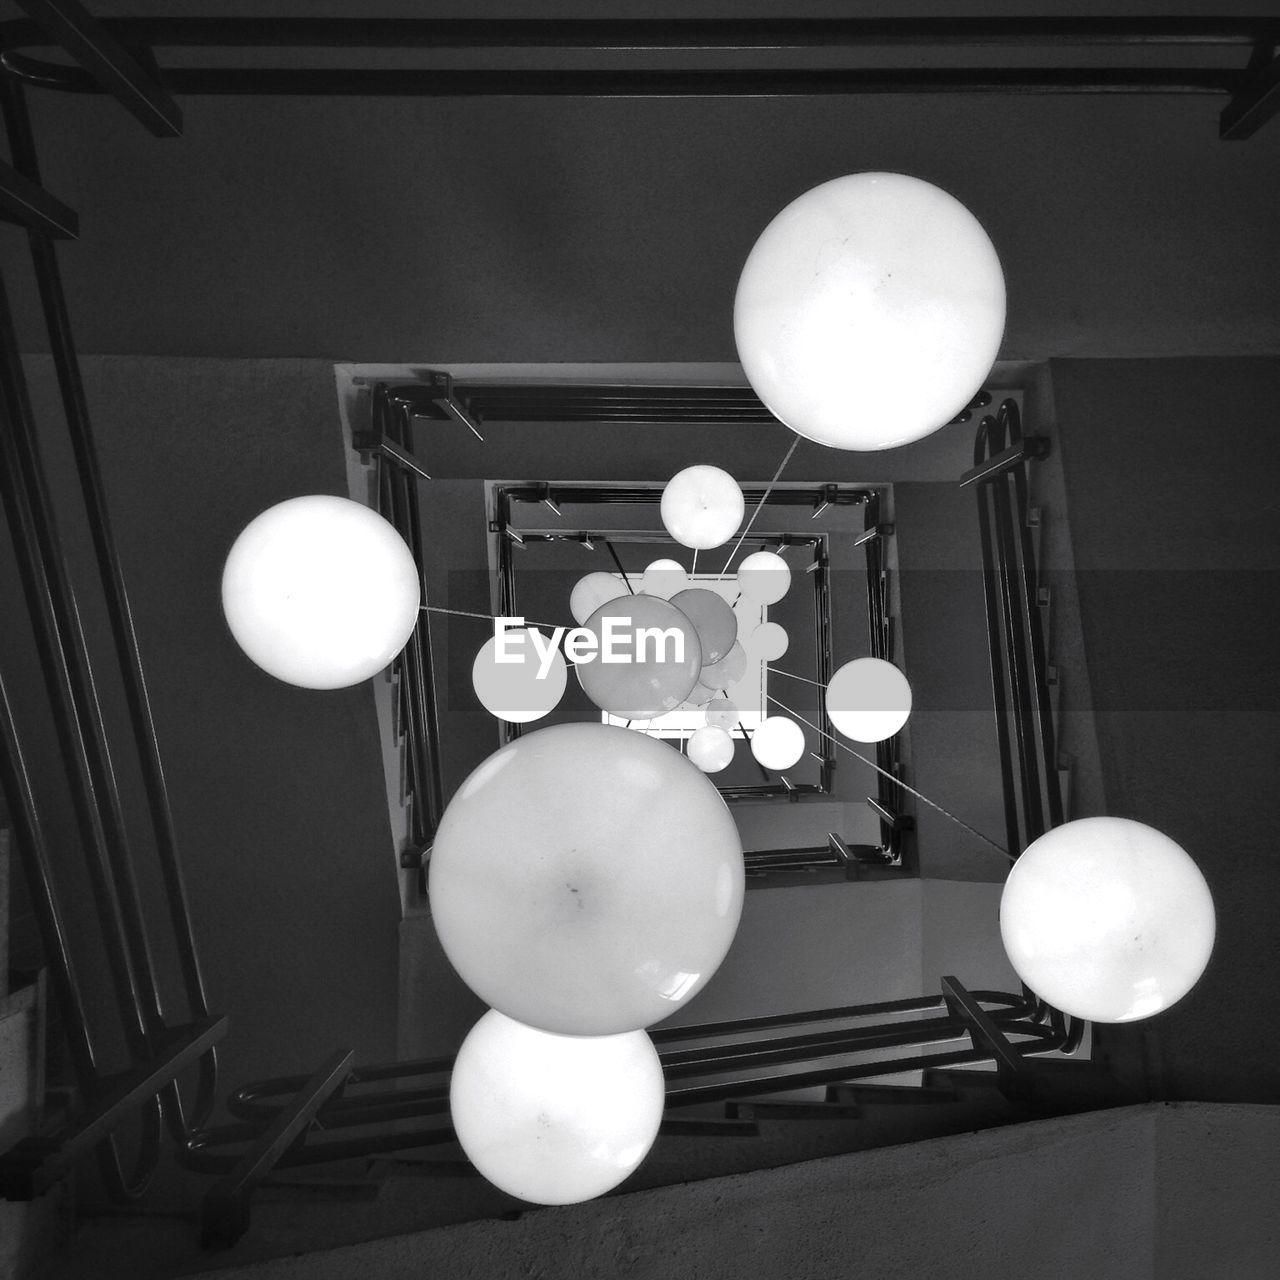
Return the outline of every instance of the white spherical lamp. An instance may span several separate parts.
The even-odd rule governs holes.
[[[500,655],[498,637],[491,637],[481,648],[473,662],[472,673],[473,688],[481,704],[495,717],[511,723],[525,723],[540,719],[558,706],[567,686],[567,666],[563,655],[548,636],[539,635],[541,651],[533,640],[534,628],[509,629],[502,638]]]
[[[730,730],[740,722],[740,710],[736,703],[726,698],[718,697],[711,700],[706,704],[705,711],[707,726],[717,726],[723,729]]]
[[[782,626],[773,622],[765,622],[753,630],[746,640],[746,647],[748,652],[766,662],[775,661],[785,655],[789,645],[789,635]]]
[[[910,443],[943,426],[968,404],[995,362],[1003,333],[1006,301],[1003,274],[994,247],[976,218],[954,197],[925,181],[897,173],[869,172],[832,179],[798,197],[770,222],[747,257],[737,288],[733,318],[738,355],[749,383],[772,413],[801,436],[828,446],[850,450],[877,450]]]
[[[724,727],[708,726],[697,730],[689,737],[686,748],[689,759],[706,774],[715,773],[727,768],[734,758],[735,744],[731,735]]]
[[[430,909],[443,950],[465,983],[487,1004],[530,1026],[569,1035],[606,1035],[639,1029],[673,1013],[705,984],[722,961],[737,929],[745,884],[742,848],[735,822],[715,787],[691,762],[663,741],[597,722],[554,725],[525,735],[488,758],[463,782],[442,816],[429,861]]]
[[[1000,903],[1000,927],[1005,950],[1018,976],[1039,996],[1068,1015],[1103,1023],[1129,1022],[1159,1013],[1183,997],[1199,979],[1210,958],[1216,931],[1215,911],[1209,889],[1195,862],[1173,840],[1144,824],[1116,817],[1078,819],[1055,828],[1028,846],[1011,869]]]
[[[912,692],[907,679],[897,667],[884,660],[869,657],[854,660],[839,667],[827,686],[825,701],[828,716],[838,732],[855,741],[869,744],[886,740],[901,730],[909,717],[912,704]]]
[[[457,1055],[450,1079],[450,1111],[457,1139],[476,1169],[495,1186],[520,1199],[543,1205],[571,1204],[596,1197],[618,1185],[642,1162],[658,1133],[665,1104],[665,1087],[660,1061],[650,1038],[642,1031],[602,1037],[563,1036],[533,1029],[491,1010],[470,1030]]]
[[[741,593],[745,598],[767,605],[777,603],[786,595],[791,583],[791,571],[785,560],[778,554],[765,550],[761,550],[746,556],[739,566],[737,580]]]
[[[575,584],[570,595],[570,611],[578,625],[583,625],[598,608],[628,593],[628,589],[619,575],[602,571],[596,571],[586,575]]]
[[[763,719],[751,736],[751,751],[756,760],[767,769],[777,771],[792,767],[801,759],[805,748],[804,732],[796,722],[785,716],[771,716]]]
[[[741,644],[735,640],[726,655],[717,662],[703,665],[697,682],[704,687],[717,692],[730,688],[745,677],[747,666],[747,656]]]
[[[406,644],[418,620],[421,600],[418,569],[406,544],[389,522],[368,507],[348,499],[324,494],[289,499],[260,514],[239,534],[226,560],[221,585],[223,611],[234,639],[253,662],[278,679],[308,689],[333,689],[357,684],[386,667]]]
[[[664,488],[660,503],[661,520],[671,537],[683,546],[698,550],[706,550],[721,546],[738,530],[746,507],[741,489],[731,475],[716,466],[695,465],[678,472]]]
[[[654,561],[647,566],[642,576],[639,590],[645,594],[669,600],[677,594],[684,591],[689,585],[688,574],[681,564],[674,560],[665,558]]]

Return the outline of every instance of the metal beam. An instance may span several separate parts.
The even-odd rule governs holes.
[[[1220,115],[1219,137],[1223,140],[1246,140],[1280,111],[1280,58],[1274,45],[1270,47],[1270,58],[1257,58],[1245,82],[1235,93]]]
[[[5,162],[0,161],[0,217],[56,238],[75,239],[79,233],[78,215],[38,185],[32,182]]]
[[[21,7],[88,72],[102,88],[113,95],[156,137],[173,137],[182,135],[182,112],[159,84],[107,30],[75,0],[17,0]]]
[[[77,1159],[108,1136],[127,1117],[169,1085],[178,1074],[201,1057],[226,1034],[228,1023],[227,1017],[210,1017],[176,1030],[168,1047],[160,1052],[154,1060],[107,1082],[107,1092],[86,1116],[71,1123],[51,1135],[25,1140],[12,1149],[0,1162],[0,1187],[8,1198],[29,1199],[47,1189]]]
[[[455,18],[159,17],[107,19],[105,25],[126,43],[181,47],[416,48],[426,49],[577,48],[606,51],[683,49],[726,51],[921,46],[1248,46],[1279,25],[1274,18],[1252,15],[1189,17],[999,17],[933,18],[557,19]],[[3,44],[11,49],[35,43],[21,22],[3,27]]]
[[[180,67],[165,71],[165,85],[174,92],[205,95],[414,97],[529,96],[615,98],[680,97],[790,97],[873,94],[1208,94],[1233,92],[1239,81],[1239,71],[1217,67],[1010,67],[727,69],[595,68],[467,68],[396,68]],[[11,52],[4,59],[10,70],[35,84],[83,92],[95,88],[81,72]]]
[[[202,1206],[202,1239],[205,1248],[231,1247],[248,1227],[248,1201],[255,1187],[276,1165],[294,1143],[303,1136],[312,1119],[324,1104],[348,1079],[354,1054],[349,1050],[335,1052],[309,1080],[292,1103],[283,1109],[275,1121],[244,1154],[232,1170],[207,1193]]]
[[[989,1053],[994,1059],[1001,1073],[1017,1074],[1024,1066],[1023,1057],[994,1020],[967,989],[953,976],[944,976],[941,980],[942,992],[949,1008],[967,1027],[975,1049]]]

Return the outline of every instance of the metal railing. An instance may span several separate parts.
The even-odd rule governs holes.
[[[1017,402],[1005,398],[995,414],[982,417],[975,435],[974,466],[960,481],[976,488],[994,710],[1008,851],[1015,857],[1031,842],[1064,820],[1042,614],[1035,541],[1032,534],[1027,467],[1032,461],[1047,456],[1048,439],[1023,435]]]
[[[1009,1098],[1029,1092],[1028,1059],[1071,1050],[1079,1040],[1076,1028],[1032,997],[992,991],[968,991],[956,978],[946,977],[939,995],[651,1030],[667,1084],[663,1133],[712,1137],[758,1136],[758,1128],[737,1118],[733,1104],[804,1088],[839,1085],[906,1072],[963,1066],[995,1065],[994,1084]],[[457,1141],[448,1117],[452,1057],[352,1067],[350,1052],[337,1053],[315,1073],[264,1080],[237,1090],[227,1101],[236,1122],[194,1131],[180,1152],[182,1163],[220,1179],[205,1198],[202,1219],[205,1247],[228,1247],[248,1228],[251,1194],[268,1172],[369,1155],[442,1146]],[[724,1116],[682,1113],[683,1108],[724,1106]],[[439,1172],[460,1171],[463,1161],[442,1161]]]
[[[106,1190],[121,1200],[142,1195],[157,1165],[163,1121],[177,1140],[209,1114],[217,1093],[215,1043],[226,1031],[226,1020],[209,1016],[144,674],[105,496],[53,241],[57,231],[34,209],[23,222],[67,424],[128,721],[128,744],[140,768],[167,920],[166,942],[176,952],[182,1008],[176,1017],[166,1008],[144,908],[106,722],[67,564],[6,294],[0,281],[0,496],[13,547],[99,928],[101,951],[79,930],[68,929],[14,706],[0,679],[0,778],[11,809],[20,861],[41,933],[43,956],[60,1011],[81,1106],[60,1131],[27,1140],[0,1161],[0,1181],[6,1194],[29,1194],[82,1152],[96,1148]],[[14,169],[38,189],[35,149],[22,87],[9,76],[0,76],[0,88]],[[102,1041],[92,1031],[81,977],[104,962],[114,1001],[112,1020],[124,1039],[126,1062],[109,1065]],[[141,1116],[141,1133],[128,1171],[113,1133],[132,1116]],[[194,1102],[185,1104],[175,1077],[193,1063],[199,1070]]]

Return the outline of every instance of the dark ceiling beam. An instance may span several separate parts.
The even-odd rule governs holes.
[[[1280,58],[1275,45],[1269,45],[1261,56],[1256,56],[1244,84],[1236,91],[1220,117],[1220,138],[1224,140],[1245,140],[1280,111]]]
[[[862,69],[826,68],[786,70],[696,69],[470,69],[180,68],[163,72],[164,85],[172,92],[217,95],[388,96],[451,97],[485,96],[674,97],[791,97],[847,94],[950,93],[1055,94],[1203,94],[1232,92],[1240,73],[1218,68],[1024,68]],[[37,83],[74,91],[91,91],[95,87],[73,68],[62,70],[41,62],[32,78]],[[23,73],[33,64],[24,55],[9,54],[5,64]]]
[[[76,239],[79,233],[78,217],[75,212],[6,163],[0,160],[0,217],[59,239]]]
[[[1229,94],[1220,130],[1222,138],[1246,138],[1280,108],[1280,69],[1274,55],[1280,40],[1280,16],[1211,16],[1190,18],[652,19],[132,18],[98,23],[73,0],[19,0],[36,20],[0,24],[4,69],[31,84],[77,92],[110,90],[157,134],[180,133],[181,116],[168,94],[419,96],[754,97],[900,93],[1086,94]],[[847,55],[873,48],[1003,47],[1049,50],[1082,46],[1141,50],[1173,47],[1188,51],[1239,48],[1254,51],[1246,69],[1216,65],[1093,67],[1002,66],[762,68],[548,67],[331,68],[156,67],[153,50],[160,47],[415,49],[431,51],[573,50],[603,53],[702,50],[716,54],[817,48]],[[85,70],[23,52],[47,44],[51,36],[76,57]]]
[[[175,137],[182,135],[182,111],[157,82],[107,29],[74,0],[17,0],[20,5],[42,29],[82,66],[100,87],[110,93],[156,137]]]
[[[1280,30],[1280,19],[1258,16],[1209,15],[1204,17],[976,18],[622,19],[458,19],[422,18],[158,17],[112,19],[102,24],[127,45],[233,47],[423,48],[452,49],[570,48],[614,51],[667,49],[733,51],[892,46],[1100,45],[1141,46],[1153,45],[1250,46]],[[40,42],[31,25],[14,22],[0,26],[0,47],[17,48]]]

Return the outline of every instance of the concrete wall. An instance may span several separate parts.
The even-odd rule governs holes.
[[[350,359],[721,359],[732,358],[731,303],[739,267],[759,231],[783,205],[819,181],[862,169],[915,173],[955,192],[986,224],[1008,270],[1011,306],[1005,357],[1260,352],[1280,343],[1280,249],[1272,215],[1280,156],[1268,131],[1245,145],[1217,142],[1218,97],[928,96],[729,100],[417,100],[184,98],[186,137],[157,142],[114,104],[99,98],[31,93],[47,186],[83,213],[84,241],[67,253],[71,307],[85,351],[224,355],[319,355]],[[959,6],[936,0],[911,6],[914,14],[1110,12],[1105,4],[1048,0],[984,0]],[[244,13],[237,0],[102,0],[99,13]],[[678,6],[679,14],[779,14],[778,0],[703,0]],[[785,12],[900,15],[893,0],[834,6],[813,0]],[[349,1],[276,0],[271,13],[360,13]],[[1204,12],[1205,0],[1128,0],[1125,12]],[[458,13],[457,6],[386,0],[378,14]],[[664,16],[678,11],[653,0],[629,0],[610,14]],[[467,15],[529,13],[513,0],[472,0]],[[539,14],[600,14],[591,0],[563,0]],[[1268,0],[1240,1],[1232,10],[1270,12]]]
[[[1118,1050],[1152,1054],[1152,1084],[1170,1097],[1273,1100],[1280,1091],[1274,1028],[1280,1024],[1280,949],[1271,908],[1280,893],[1280,865],[1275,858],[1275,783],[1280,735],[1280,664],[1274,637],[1280,622],[1280,440],[1274,428],[1280,400],[1280,359],[1054,362],[1051,366],[1068,494],[1084,631],[1108,813],[1149,822],[1179,842],[1199,862],[1215,898],[1219,925],[1215,952],[1202,982],[1175,1008],[1143,1027],[1107,1029],[1106,1040]]]
[[[486,1221],[219,1272],[239,1280],[327,1280],[375,1274],[381,1277],[564,1276],[716,1280],[745,1276],[830,1280],[855,1274],[893,1280],[935,1276],[1040,1276],[1048,1280],[1263,1280],[1273,1275],[1276,1239],[1271,1201],[1280,1168],[1276,1156],[1280,1125],[1275,1108],[1153,1107],[1089,1114],[891,1148],[525,1214],[517,1221]],[[1232,1141],[1240,1143],[1238,1159],[1225,1158]]]
[[[351,1046],[364,1059],[387,1059],[394,1051],[398,904],[370,686],[319,694],[286,686],[256,669],[235,645],[222,619],[219,590],[222,562],[237,533],[259,510],[297,493],[345,491],[331,366],[319,361],[86,360],[83,366],[118,548],[131,593],[210,1004],[233,1021],[223,1054],[226,1083],[310,1068],[339,1046]],[[82,847],[71,819],[6,537],[0,550],[0,584],[6,604],[0,652],[24,734],[94,1021],[104,1030],[114,1021],[91,918],[92,891],[70,852]],[[130,756],[100,603],[90,588],[89,557],[47,359],[30,360],[33,394],[60,505],[61,522],[109,723],[121,734],[112,741],[143,876],[144,904],[162,966],[168,957],[167,931],[150,859],[149,829]]]

